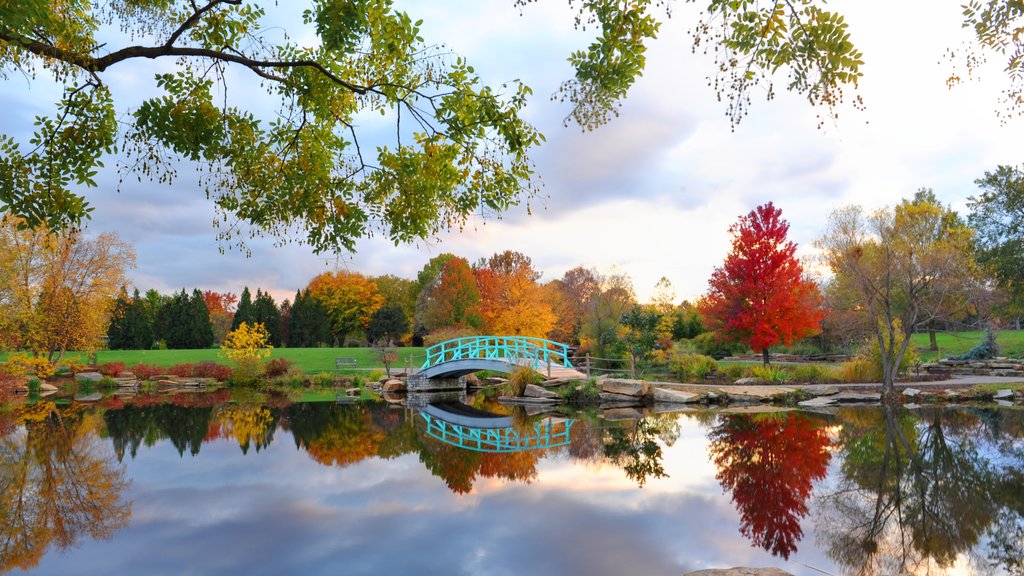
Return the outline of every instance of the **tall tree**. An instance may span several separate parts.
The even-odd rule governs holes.
[[[238,297],[231,292],[220,293],[210,290],[203,291],[203,298],[210,316],[214,334],[214,342],[221,342],[230,330],[234,320],[235,303],[238,301]]]
[[[505,251],[478,262],[474,271],[480,296],[480,311],[488,332],[500,335],[521,335],[545,338],[557,320],[537,281],[542,274],[534,269],[530,258],[521,253],[513,251]]]
[[[330,342],[330,321],[326,311],[318,301],[306,291],[298,291],[292,304],[289,319],[289,338],[286,344],[290,347],[316,347]]]
[[[271,295],[258,289],[256,298],[254,302],[254,322],[263,324],[267,331],[269,336],[269,343],[275,347],[280,347],[281,343],[281,331],[280,327],[281,321],[280,311],[278,308]]]
[[[614,274],[600,279],[599,290],[590,296],[580,332],[582,344],[587,344],[592,352],[599,357],[608,358],[612,356],[619,358],[627,351],[622,349],[621,339],[626,329],[621,324],[622,317],[636,305],[636,299],[631,279],[626,274]]]
[[[555,286],[560,293],[566,305],[561,309],[562,313],[559,317],[558,324],[562,327],[567,328],[570,336],[564,341],[578,343],[580,339],[580,331],[587,313],[591,305],[591,299],[601,291],[601,283],[599,277],[593,270],[581,267],[576,267],[565,272],[562,278],[556,281]]]
[[[456,327],[480,328],[483,324],[483,319],[480,313],[480,296],[475,276],[467,261],[463,258],[456,257],[448,260],[432,285],[425,289],[428,295],[425,302],[422,316],[423,326],[428,330],[432,331],[439,328]]]
[[[150,349],[154,341],[154,335],[153,322],[148,310],[148,302],[140,295],[139,290],[135,289],[123,321],[126,340],[128,349],[141,350]]]
[[[113,234],[101,234],[91,238],[78,230],[51,236],[45,229],[27,229],[22,221],[8,215],[0,219],[0,348],[30,350],[57,363],[67,350],[94,349],[102,344],[102,339],[107,333],[110,311],[120,287],[126,284],[126,271],[135,265],[134,248]]]
[[[343,344],[346,337],[364,331],[367,327],[373,313],[382,306],[383,300],[373,280],[361,274],[342,271],[322,273],[310,281],[307,287],[308,292],[323,305],[331,321],[331,333],[337,344]]]
[[[970,198],[968,202],[969,209],[968,222],[974,230],[977,262],[996,279],[999,286],[1008,292],[1010,297],[1008,313],[1017,316],[1024,315],[1024,169],[1002,165],[993,172],[986,172],[984,177],[975,181],[981,190],[981,194]]]
[[[711,328],[727,341],[741,342],[762,353],[765,365],[769,363],[769,348],[780,343],[788,344],[818,332],[823,314],[820,304],[821,298],[816,284],[804,277],[802,265],[795,256],[796,244],[787,240],[789,225],[781,216],[781,211],[770,202],[741,217],[728,231],[732,236],[732,248],[722,266],[715,269],[709,282],[709,291],[700,304],[701,313]]]
[[[125,321],[131,301],[126,289],[123,285],[115,300],[110,313],[110,320],[107,331],[107,348],[112,350],[129,349],[131,348],[126,328]]]
[[[213,328],[208,310],[201,291],[195,287],[188,302],[188,327],[189,331],[187,347],[196,349],[209,348],[214,342]]]
[[[408,321],[403,310],[397,306],[385,306],[374,312],[371,318],[367,331],[367,338],[374,343],[379,343],[384,346],[393,346],[395,341],[399,340],[409,329]]]
[[[256,320],[255,309],[251,293],[248,287],[244,286],[237,307],[234,314],[231,326],[232,331],[237,329],[243,321],[251,326]]]
[[[949,226],[949,220],[943,217],[943,208],[932,204],[905,201],[895,207],[879,210],[867,216],[860,207],[853,206],[835,211],[830,215],[826,232],[817,244],[834,275],[834,282],[842,283],[845,289],[837,291],[850,299],[847,308],[859,307],[871,319],[875,339],[881,352],[882,372],[884,389],[891,393],[895,377],[914,330],[925,327],[935,319],[947,318],[961,312],[976,277],[976,266],[973,258],[971,230],[963,225]]]

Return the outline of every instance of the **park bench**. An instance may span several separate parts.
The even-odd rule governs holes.
[[[345,367],[354,367],[358,364],[355,358],[345,357],[336,357],[336,368],[339,369]]]

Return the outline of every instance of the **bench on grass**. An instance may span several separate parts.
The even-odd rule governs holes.
[[[336,365],[336,369],[344,368],[349,367],[356,367],[357,363],[356,358],[344,357],[337,357],[335,361]]]

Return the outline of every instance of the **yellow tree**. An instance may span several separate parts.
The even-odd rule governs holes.
[[[321,303],[327,311],[330,318],[332,335],[338,344],[342,344],[346,336],[366,329],[374,312],[384,304],[384,298],[373,280],[361,274],[342,271],[322,273],[308,283],[307,289],[311,295]]]
[[[70,231],[51,236],[45,229],[25,230],[20,220],[6,215],[0,222],[0,346],[12,349],[26,349],[56,362],[70,349],[94,349],[102,345],[114,299],[120,287],[126,283],[126,271],[136,265],[133,246],[119,239],[116,234],[106,233],[90,238],[80,231]]]
[[[546,337],[554,326],[557,318],[541,286],[537,282],[541,274],[534,269],[530,258],[518,252],[504,251],[478,263],[476,269],[477,284],[481,297],[481,311],[489,331],[495,334]]]

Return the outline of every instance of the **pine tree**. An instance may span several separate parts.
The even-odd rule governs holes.
[[[167,347],[171,349],[184,349],[190,347],[188,323],[188,297],[184,289],[179,293],[175,293],[167,304],[162,307],[159,312],[159,324],[162,330],[162,335]]]
[[[255,314],[255,308],[253,303],[251,294],[247,286],[243,290],[233,320],[231,330],[236,330],[243,321],[250,325],[256,321]]]
[[[154,341],[154,334],[153,323],[148,310],[148,302],[146,298],[142,297],[136,288],[124,316],[124,329],[129,349],[150,349]]]
[[[112,350],[129,349],[131,348],[128,335],[126,329],[126,317],[130,302],[126,289],[123,285],[113,305],[107,332],[107,347]]]
[[[254,318],[254,322],[263,324],[269,335],[269,341],[272,346],[279,347],[281,343],[280,316],[280,312],[270,293],[264,293],[258,288],[256,298],[253,305]]]
[[[195,288],[188,302],[189,348],[208,348],[212,346],[214,339],[213,328],[209,313],[201,291],[197,288]]]

